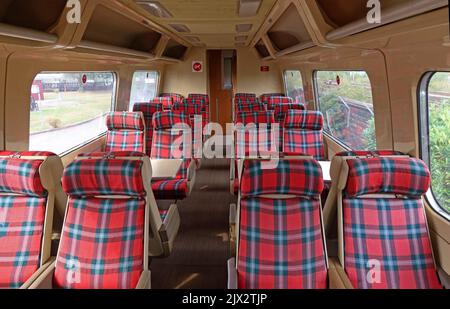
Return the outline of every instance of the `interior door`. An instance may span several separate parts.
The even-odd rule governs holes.
[[[211,106],[211,119],[213,122],[220,123],[225,133],[226,128],[226,124],[232,122],[232,102],[234,90],[236,82],[237,62],[235,50],[208,50],[209,83]]]

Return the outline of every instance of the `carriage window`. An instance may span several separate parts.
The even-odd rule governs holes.
[[[301,73],[302,72],[298,71],[289,70],[284,72],[284,76],[285,84],[286,95],[297,101],[297,102],[305,104],[304,90],[303,85]]]
[[[29,150],[51,151],[61,155],[90,141],[106,132],[105,114],[112,110],[115,97],[115,74],[110,72],[79,72],[75,73],[42,73],[37,75],[32,84],[30,100],[30,129]]]
[[[333,137],[353,150],[372,150],[376,149],[376,138],[374,114],[371,84],[367,73],[362,71],[317,71],[315,75],[316,89],[319,109],[323,113],[325,122],[324,130]]]
[[[420,102],[419,110],[420,110],[421,152],[422,159],[429,165],[431,173],[431,190],[428,195],[428,199],[433,205],[439,206],[439,210],[443,210],[446,214],[450,214],[450,173],[449,168],[450,146],[449,138],[450,132],[450,72],[427,73],[422,82]]]
[[[148,102],[152,99],[157,96],[159,79],[159,72],[155,71],[136,71],[133,76],[130,100],[130,111],[132,111],[135,103]]]

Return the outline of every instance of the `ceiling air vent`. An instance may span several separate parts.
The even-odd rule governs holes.
[[[239,10],[238,12],[240,17],[253,17],[257,15],[262,2],[261,0],[240,0],[239,5]]]
[[[252,30],[253,26],[252,24],[240,24],[236,25],[236,31],[239,33],[250,32]]]
[[[135,2],[142,7],[151,14],[156,17],[161,18],[170,18],[174,16],[158,1],[153,1],[139,0]]]
[[[174,30],[180,33],[189,33],[190,31],[190,30],[186,25],[180,24],[169,24]]]

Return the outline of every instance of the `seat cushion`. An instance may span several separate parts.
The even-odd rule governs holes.
[[[152,189],[154,193],[155,198],[160,200],[175,199],[175,200],[179,199],[183,199],[187,197],[189,193],[188,183],[188,179],[169,179],[167,180],[162,180],[152,181]]]
[[[142,198],[135,198],[124,200],[98,199],[89,199],[69,200],[68,210],[60,243],[54,277],[55,287],[78,289],[132,289],[136,287],[143,269],[145,206],[146,201]]]
[[[275,200],[260,198],[241,201],[238,265],[238,288],[243,289],[299,289],[303,288],[316,289],[327,287],[327,270],[322,235],[320,216],[320,204],[318,200],[306,200],[296,199]]]
[[[0,288],[19,288],[27,281],[40,266],[40,257],[47,198],[15,196],[5,196],[0,198]]]
[[[404,289],[441,288],[437,276],[421,200],[383,199],[345,199],[343,203],[344,243],[345,270],[353,286],[357,288],[388,289]],[[375,277],[370,276],[371,268],[379,273],[372,273]],[[369,283],[368,278],[372,278]]]

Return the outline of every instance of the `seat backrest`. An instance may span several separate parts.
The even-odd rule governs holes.
[[[204,94],[189,94],[188,99],[189,103],[195,105],[201,105],[202,107],[202,116],[203,126],[206,126],[210,121],[210,100],[208,95]]]
[[[183,113],[176,111],[162,111],[154,114],[153,121],[154,136],[153,137],[151,156],[152,159],[170,159],[191,158],[193,141],[189,118]],[[174,130],[176,125],[180,130]]]
[[[142,112],[112,112],[107,115],[106,119],[108,131],[106,137],[105,152],[118,151],[129,151],[146,152],[146,128],[144,118]]]
[[[279,148],[279,139],[277,139],[275,146],[272,142],[272,126],[275,122],[274,113],[270,111],[260,111],[258,112],[242,112],[238,113],[236,121],[236,128],[234,137],[235,139],[235,154],[236,158],[257,157],[269,153],[278,152]]]
[[[331,239],[337,239],[337,203],[338,183],[343,164],[347,159],[356,158],[387,157],[394,157],[398,156],[408,158],[409,156],[397,151],[389,150],[378,150],[376,151],[346,151],[336,154],[331,161],[330,173],[332,181],[324,208],[323,212],[324,216],[325,229],[327,233],[327,237]]]
[[[393,288],[398,289],[441,288],[436,271],[422,197],[428,191],[430,184],[430,174],[426,164],[419,159],[399,157],[376,157],[372,158],[352,158],[345,161],[339,178],[338,209],[339,258],[354,288]]]
[[[276,121],[282,124],[285,121],[286,115],[290,110],[306,110],[306,106],[302,104],[294,103],[282,103],[284,104],[279,104],[274,106],[275,117]]]
[[[141,112],[143,115],[145,121],[146,131],[146,140],[145,138],[146,144],[146,155],[151,156],[152,141],[153,135],[153,116],[155,113],[163,110],[162,104],[160,103],[156,104],[146,103],[136,103],[133,107],[133,111],[136,112]]]
[[[47,152],[0,152],[0,288],[21,288],[30,278],[51,256],[51,240],[55,200],[61,189],[60,182],[62,171],[61,159],[53,153]],[[61,168],[58,175],[58,167]]]
[[[325,160],[325,150],[323,138],[323,115],[319,112],[313,111],[288,110],[283,126],[284,130],[283,139],[283,152],[288,155],[292,155],[305,154],[313,156],[317,160]]]
[[[264,167],[264,161],[258,160],[248,160],[244,162],[240,186],[237,255],[238,287],[244,289],[272,289],[327,288],[327,260],[322,227],[320,195],[323,189],[323,181],[320,165],[314,160],[309,158],[281,159],[277,167],[272,169]]]
[[[234,99],[236,104],[240,103],[241,102],[253,103],[257,102],[257,99],[256,94],[250,93],[236,93]]]
[[[270,110],[275,110],[275,108],[277,105],[290,104],[294,103],[292,98],[283,96],[272,96],[268,98],[267,105],[267,109]]]
[[[174,93],[163,93],[159,96],[162,97],[168,97],[172,99],[173,103],[173,104],[178,103],[182,103],[185,98],[180,94]]]
[[[68,205],[55,266],[54,281],[56,287],[83,289],[130,289],[136,287],[142,272],[148,270],[148,259],[149,249],[161,242],[158,232],[162,224],[151,188],[151,166],[149,158],[143,154],[133,157],[128,157],[126,152],[122,152],[123,157],[116,157],[110,154],[100,157],[79,157],[65,169],[62,181],[64,190],[69,196]]]

